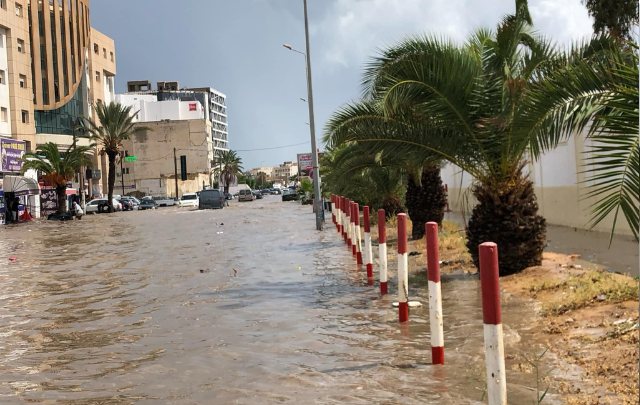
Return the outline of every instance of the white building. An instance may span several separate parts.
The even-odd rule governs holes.
[[[204,108],[199,101],[187,101],[175,100],[157,101],[153,95],[141,95],[124,94],[120,95],[116,95],[116,101],[126,106],[131,106],[131,112],[136,114],[133,122],[154,122],[166,120],[180,120],[205,119],[205,115]]]
[[[566,226],[581,229],[588,229],[591,216],[591,205],[599,198],[585,198],[590,189],[584,172],[587,168],[584,159],[588,154],[590,140],[585,140],[584,136],[572,136],[566,141],[561,143],[554,149],[544,154],[536,162],[530,162],[525,168],[525,172],[533,182],[539,208],[538,214],[544,216],[549,224]],[[443,183],[448,186],[448,200],[451,211],[465,211],[470,213],[475,203],[469,189],[473,182],[472,176],[449,163],[441,172]],[[631,231],[623,216],[619,215],[616,227],[617,234],[631,235]],[[599,231],[610,232],[612,223],[613,214],[606,218],[593,229]]]

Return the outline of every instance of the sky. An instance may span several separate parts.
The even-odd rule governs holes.
[[[151,80],[155,89],[155,82],[178,80],[181,87],[212,87],[226,94],[227,104],[229,148],[239,152],[246,170],[262,165],[271,166],[295,160],[297,153],[310,152],[308,104],[300,98],[307,99],[305,57],[282,47],[286,43],[305,53],[303,0],[95,0],[91,2],[91,26],[115,40],[116,54],[116,93],[126,92],[126,82],[132,80]],[[422,33],[434,33],[462,41],[478,27],[494,28],[502,16],[515,10],[515,0],[308,0],[316,136],[319,147],[325,122],[337,107],[359,97],[362,68],[369,58],[376,55],[376,50],[393,44],[406,36]],[[580,0],[529,0],[529,7],[536,30],[562,44],[585,38],[592,34],[592,22]]]

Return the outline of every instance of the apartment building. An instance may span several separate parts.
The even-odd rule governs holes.
[[[268,181],[272,181],[274,172],[274,167],[266,166],[260,166],[262,167],[254,168],[248,171],[248,174],[253,177],[257,177],[258,173],[262,172],[266,174],[266,177]]]
[[[91,105],[101,101],[108,102],[114,99],[114,77],[116,73],[114,41],[90,26],[89,0],[60,0],[56,1],[30,0],[15,1],[0,0],[0,137],[22,142],[26,151],[34,150],[39,144],[54,142],[64,149],[73,143],[80,116],[89,116],[95,119]],[[80,183],[100,192],[107,178],[107,165],[104,157],[94,152],[94,163],[96,168],[102,168],[102,178]],[[86,140],[78,139],[77,144],[89,144]]]
[[[285,161],[284,163],[274,168],[273,179],[284,182],[282,184],[288,184],[290,177],[298,174],[298,167],[297,163],[290,161]]]

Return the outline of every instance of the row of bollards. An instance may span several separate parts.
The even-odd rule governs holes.
[[[486,366],[488,405],[506,405],[506,383],[503,338],[500,301],[498,255],[497,244],[485,241],[479,248]],[[359,205],[345,197],[331,195],[332,220],[359,265],[363,264],[363,251],[368,285],[373,285],[373,261],[372,242],[370,232],[370,210],[368,206],[363,206],[364,238],[364,251],[361,242]],[[444,342],[442,300],[440,277],[438,237],[438,225],[434,221],[425,224],[431,340],[432,354],[432,364],[444,365]],[[407,216],[403,213],[397,215],[398,245],[398,316],[399,322],[407,322],[409,318],[407,230]],[[381,295],[387,294],[387,263],[386,220],[385,211],[381,208],[378,212],[378,263],[380,290]]]

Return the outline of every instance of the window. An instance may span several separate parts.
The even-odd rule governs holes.
[[[96,71],[95,74],[96,82],[100,82],[100,72]]]
[[[7,10],[5,9],[7,9],[6,0],[0,0],[0,8]]]
[[[6,85],[6,74],[4,70],[0,70],[0,84]]]
[[[95,54],[99,54],[99,46],[96,44],[94,44],[94,52]]]
[[[101,104],[102,102],[102,100],[101,99],[97,99],[96,105],[97,104]]]
[[[127,174],[128,176],[129,172],[129,168],[125,168],[125,174]]]
[[[15,13],[18,17],[22,17],[23,15],[23,11],[22,5],[18,4],[20,3],[15,3]]]
[[[26,75],[19,74],[19,82],[20,88],[26,88],[26,79],[27,81]]]
[[[28,111],[24,110],[22,110],[21,113],[22,123],[27,124],[29,123],[29,115]]]
[[[0,117],[3,123],[4,122],[8,122],[8,112],[7,108],[3,107],[1,107],[0,110]]]
[[[24,40],[20,39],[17,39],[17,46],[18,52],[23,53],[25,52],[25,47]]]
[[[112,52],[110,52],[110,59],[113,63],[114,59],[114,53]]]
[[[106,48],[103,48],[103,55],[106,60],[107,56]]]

